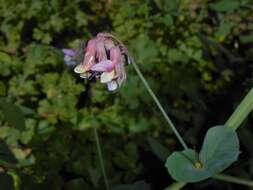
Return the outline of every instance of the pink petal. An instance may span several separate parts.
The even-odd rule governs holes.
[[[98,60],[98,62],[100,62],[106,60],[107,60],[107,56],[104,44],[104,39],[99,38],[98,40],[97,38],[96,51],[96,56]]]
[[[87,45],[86,52],[95,53],[96,47],[96,40],[94,39],[90,39],[92,40],[89,40]]]
[[[95,60],[96,46],[96,40],[92,39],[93,40],[89,40],[86,50],[83,62],[82,63],[84,66],[86,71],[90,70],[91,67],[95,64]]]
[[[111,39],[107,39],[104,41],[104,45],[106,49],[106,50],[110,50],[111,48],[115,47],[115,45]]]
[[[108,72],[113,70],[115,65],[112,61],[108,60],[106,60],[101,62],[100,62],[92,66],[91,69],[93,71],[104,72]]]
[[[119,85],[120,87],[126,78],[126,74],[124,66],[124,59],[122,55],[118,46],[115,47],[110,50],[110,59],[115,65],[115,70],[116,72],[118,85]]]
[[[117,46],[110,49],[110,60],[116,64],[121,61],[121,56],[122,56],[119,48]]]

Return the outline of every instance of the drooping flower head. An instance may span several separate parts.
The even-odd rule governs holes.
[[[86,46],[82,45],[80,46],[79,50],[64,49],[62,50],[65,55],[64,59],[67,65],[71,65],[75,64],[74,72],[79,74],[83,78],[90,79],[94,77],[100,79],[100,82],[107,84],[108,91],[114,91],[123,84],[126,78],[125,65],[131,63],[131,60],[126,47],[125,48],[124,44],[117,39],[111,34],[107,33],[98,33],[96,37],[89,40]]]

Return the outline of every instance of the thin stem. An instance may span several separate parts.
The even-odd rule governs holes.
[[[252,187],[253,187],[253,181],[245,179],[242,179],[238,177],[235,177],[227,175],[222,174],[218,174],[212,177],[213,178],[219,180],[220,180],[224,181],[238,184],[247,186]]]
[[[158,99],[151,88],[150,87],[148,83],[141,72],[137,64],[133,61],[132,63],[139,77],[143,83],[149,93],[153,99],[160,110],[162,114],[171,128],[174,133],[181,144],[184,148],[184,149],[188,149],[188,148],[182,137],[179,133],[171,120],[166,113],[164,109],[160,103]]]
[[[225,125],[235,130],[237,129],[246,118],[251,111],[252,111],[253,107],[253,88],[252,88],[240,103],[237,107],[236,109],[227,121]]]
[[[94,134],[96,145],[97,150],[100,164],[103,176],[106,189],[106,190],[110,190],[108,179],[106,174],[104,162],[103,160],[103,156],[101,148],[101,144],[100,143],[98,133],[95,125],[94,123],[96,122],[93,122],[92,126],[94,130]],[[94,116],[92,116],[93,118],[94,121]]]

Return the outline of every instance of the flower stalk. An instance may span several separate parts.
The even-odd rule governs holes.
[[[106,189],[106,190],[110,190],[108,179],[106,172],[105,167],[103,156],[100,142],[97,130],[95,124],[95,119],[93,114],[92,116],[93,121],[92,125],[94,133],[94,136],[96,144],[97,151],[100,165],[102,173],[103,176]]]
[[[176,136],[179,141],[183,147],[184,149],[188,149],[188,147],[184,141],[182,137],[169,117],[162,106],[157,97],[154,93],[152,89],[150,87],[148,83],[141,72],[137,64],[133,61],[132,62],[133,66],[142,82],[149,93],[150,95],[153,99],[159,109],[167,122]]]

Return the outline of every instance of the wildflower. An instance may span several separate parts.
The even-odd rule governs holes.
[[[127,50],[123,43],[118,40],[112,35],[108,33],[99,33],[94,39],[89,40],[86,47],[78,48],[81,50],[77,51],[67,49],[63,49],[63,52],[65,55],[64,59],[67,65],[75,63],[76,65],[73,72],[80,74],[80,77],[90,79],[94,77],[100,79],[100,82],[106,84],[109,91],[114,91],[122,85],[126,79],[125,64],[131,62],[131,60]],[[78,56],[78,52],[80,52]]]

